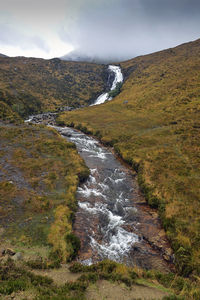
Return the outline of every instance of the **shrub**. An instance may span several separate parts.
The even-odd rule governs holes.
[[[98,273],[91,272],[86,274],[81,275],[78,279],[78,281],[90,283],[95,283],[99,278]]]
[[[88,179],[89,175],[90,175],[90,171],[89,168],[87,168],[83,169],[79,174],[78,172],[78,176],[80,183],[81,183]]]
[[[121,91],[122,83],[120,82],[121,83],[117,83],[116,87],[113,91],[112,89],[108,94],[110,95],[108,96],[113,98],[117,96]]]
[[[73,273],[77,273],[82,272],[82,271],[84,267],[83,265],[77,262],[74,262],[69,268],[69,270]]]
[[[72,248],[72,250],[68,259],[70,261],[74,259],[77,255],[80,248],[80,241],[78,237],[72,233],[68,233],[70,234],[67,234],[66,238],[66,242],[67,244],[71,244]]]

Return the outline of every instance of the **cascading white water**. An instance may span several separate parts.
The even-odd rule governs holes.
[[[78,213],[81,214],[83,219],[87,218],[89,224],[84,224],[85,235],[88,240],[88,245],[99,259],[108,258],[119,262],[128,259],[131,250],[134,244],[139,242],[139,238],[136,233],[132,232],[131,230],[127,230],[125,226],[131,226],[135,221],[135,215],[137,211],[132,202],[132,191],[130,188],[132,184],[132,178],[125,171],[123,167],[108,150],[104,148],[93,138],[69,128],[58,128],[62,135],[68,134],[68,140],[75,143],[79,152],[84,159],[90,169],[90,175],[88,180],[78,188],[77,195],[79,209]],[[92,258],[88,261],[83,260],[82,262],[88,264],[95,262]],[[98,227],[94,227],[96,217],[98,220]]]
[[[115,74],[115,76],[114,80],[112,84],[111,91],[115,89],[118,83],[124,82],[123,81],[123,76],[121,70],[121,68],[119,66],[109,65],[108,69]],[[102,93],[94,102],[94,103],[89,106],[98,105],[103,103],[107,100],[111,100],[112,98],[110,97],[108,92],[104,93]]]
[[[119,83],[123,82],[123,76],[121,70],[122,69],[118,66],[111,65],[107,68],[110,70],[115,73],[115,78],[112,85],[111,90],[114,90],[116,87],[118,82]]]

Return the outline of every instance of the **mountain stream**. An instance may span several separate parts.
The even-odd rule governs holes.
[[[90,175],[87,181],[79,186],[77,193],[78,208],[73,226],[74,233],[80,238],[81,244],[81,248],[77,259],[84,264],[89,265],[103,259],[110,259],[119,262],[123,262],[129,265],[136,265],[146,269],[154,268],[162,270],[167,270],[172,267],[173,255],[164,231],[161,227],[159,218],[155,210],[150,209],[139,189],[137,181],[137,177],[129,167],[124,165],[110,150],[106,148],[93,138],[74,129],[66,127],[58,127],[54,126],[64,138],[76,144],[77,150],[84,160],[90,171]],[[109,66],[109,71],[114,72],[115,76],[111,86],[111,90],[115,89],[118,82],[123,82],[123,76],[120,67],[116,66]],[[104,93],[95,100],[93,105],[97,105],[109,100],[109,93]],[[42,123],[41,117],[34,116],[30,117],[28,122]]]

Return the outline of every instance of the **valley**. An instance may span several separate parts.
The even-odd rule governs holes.
[[[22,299],[23,291],[29,291],[24,294],[25,299],[94,299],[98,299],[96,291],[91,289],[91,283],[103,293],[99,284],[107,286],[107,292],[117,290],[112,284],[116,282],[130,288],[125,299],[134,296],[130,290],[144,285],[147,291],[154,289],[152,296],[165,299],[199,299],[200,292],[199,283],[199,140],[199,64],[200,42],[198,40],[175,48],[140,57],[115,65],[106,66],[87,63],[63,62],[57,59],[48,61],[33,59],[1,57],[1,101],[0,186],[0,214],[1,259],[0,273],[4,288],[0,288],[0,294],[9,297],[14,292],[16,299]],[[8,249],[14,249],[12,253],[21,253],[24,258],[15,263],[11,261]],[[24,275],[24,286],[21,280],[15,288],[14,281]],[[34,280],[40,282],[39,288],[33,285]],[[19,87],[24,89],[25,96],[19,93]],[[30,115],[28,122],[22,121]],[[155,296],[160,288],[162,292]],[[60,274],[67,277],[65,281]]]

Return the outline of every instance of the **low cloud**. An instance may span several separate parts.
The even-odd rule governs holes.
[[[69,52],[70,49],[74,48],[82,54],[89,56],[97,56],[101,58],[117,58],[124,59],[174,46],[200,37],[200,1],[194,0],[86,0],[45,0],[41,1],[19,0],[7,0],[2,5],[1,11],[3,12],[4,16],[8,16],[9,22],[2,18],[0,33],[0,45],[17,47],[23,49],[34,48],[41,50],[41,53],[49,53],[53,48],[52,55],[57,56]]]

